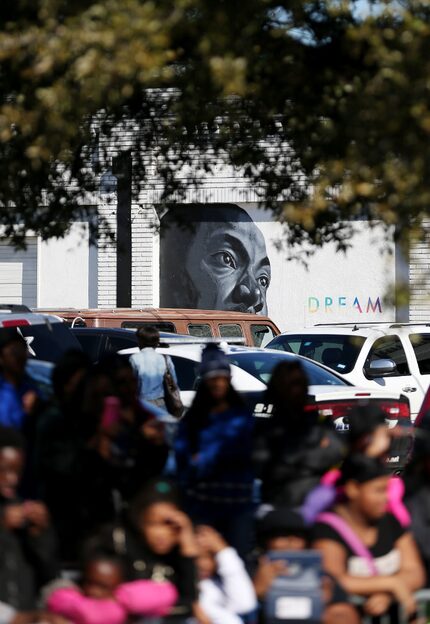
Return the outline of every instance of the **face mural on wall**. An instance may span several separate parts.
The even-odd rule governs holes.
[[[267,314],[267,293],[271,279],[271,267],[263,234],[246,211],[235,204],[189,204],[173,206],[161,220],[160,231],[160,307],[228,310],[261,314]]]

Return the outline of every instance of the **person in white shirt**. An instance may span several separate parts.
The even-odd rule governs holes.
[[[246,616],[256,611],[257,607],[257,600],[253,584],[247,573],[243,562],[235,550],[228,545],[219,533],[209,526],[198,526],[197,531],[197,539],[199,547],[199,554],[197,558],[197,565],[199,576],[199,606],[212,624],[243,624],[242,616]]]

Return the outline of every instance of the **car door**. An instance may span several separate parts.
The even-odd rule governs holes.
[[[373,341],[368,352],[365,356],[362,371],[362,383],[360,385],[378,388],[383,388],[404,394],[409,398],[411,411],[411,417],[414,419],[419,410],[422,400],[422,395],[421,388],[414,374],[413,364],[408,356],[409,349],[406,348],[402,340],[399,336],[393,334],[382,336]],[[396,372],[392,375],[375,378],[370,378],[366,376],[365,371],[367,365],[372,361],[380,359],[392,359],[396,364]]]
[[[413,361],[411,368],[415,370],[415,375],[418,381],[420,391],[420,400],[422,401],[430,384],[430,332],[412,332],[407,335],[406,341],[412,354],[411,358]]]

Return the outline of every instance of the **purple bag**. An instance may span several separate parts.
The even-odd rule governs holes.
[[[369,570],[371,576],[378,576],[378,571],[376,567],[374,559],[371,553],[362,541],[357,535],[341,517],[334,513],[326,512],[317,516],[317,521],[328,525],[336,531],[350,548],[355,555],[365,560],[367,563]]]

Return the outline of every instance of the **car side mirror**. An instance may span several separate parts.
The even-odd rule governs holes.
[[[367,378],[376,378],[393,375],[397,372],[397,367],[396,363],[392,360],[388,358],[380,359],[374,360],[369,363],[365,366],[364,372]]]

